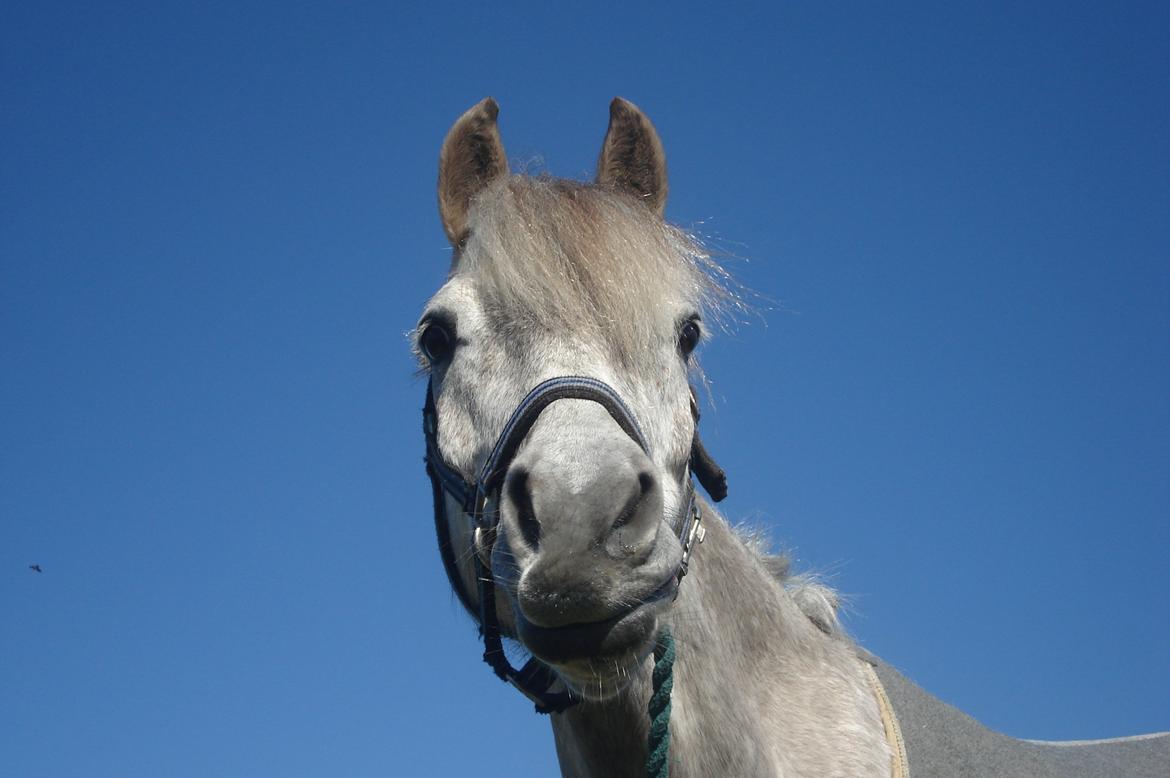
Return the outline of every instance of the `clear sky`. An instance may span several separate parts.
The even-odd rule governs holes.
[[[759,293],[762,315],[706,344],[701,355],[715,391],[704,421],[706,442],[731,474],[727,516],[766,529],[802,570],[821,570],[850,597],[849,627],[863,645],[995,729],[1029,738],[1099,738],[1170,728],[1170,4],[965,4],[961,10],[891,4],[566,4],[333,4],[4,2],[0,24],[0,776],[307,776],[550,775],[555,760],[547,723],[481,664],[474,629],[449,592],[435,547],[419,425],[422,393],[404,337],[450,261],[433,195],[438,146],[451,121],[486,94],[500,101],[502,134],[514,166],[576,178],[590,176],[614,94],[634,100],[654,119],[666,146],[673,186],[667,216],[712,241],[742,282]]]

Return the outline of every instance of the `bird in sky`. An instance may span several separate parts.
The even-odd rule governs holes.
[[[44,572],[39,564],[30,564],[29,569],[38,573]]]

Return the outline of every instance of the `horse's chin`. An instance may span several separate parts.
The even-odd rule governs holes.
[[[671,596],[646,601],[637,608],[604,621],[549,628],[533,625],[521,616],[517,620],[518,636],[522,644],[537,658],[551,667],[575,695],[594,701],[609,699],[618,695],[629,686],[656,643],[660,617],[669,609]]]
[[[581,660],[554,666],[557,674],[574,696],[593,702],[602,702],[619,696],[629,687],[651,650],[649,645],[645,652],[631,653],[625,656],[600,659]]]

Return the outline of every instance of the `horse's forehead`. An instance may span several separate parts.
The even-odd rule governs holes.
[[[578,311],[591,314],[576,321],[568,309],[547,304],[547,300],[528,299],[522,294],[501,295],[496,281],[486,281],[476,272],[456,273],[433,295],[424,307],[424,315],[441,311],[455,317],[460,332],[469,333],[491,330],[506,338],[512,338],[525,348],[533,348],[538,341],[558,343],[593,352],[591,346],[602,347],[601,341],[614,330],[632,326],[643,331],[671,325],[683,309],[690,310],[697,307],[692,301],[680,298],[675,289],[665,289],[659,297],[648,302],[622,298],[619,292],[612,301],[593,298]]]
[[[475,344],[474,353],[469,355],[476,369],[495,377],[494,385],[505,387],[514,382],[531,383],[565,372],[585,372],[611,382],[616,380],[606,364],[606,352],[601,344],[591,342],[588,336],[554,327],[524,326],[519,328],[508,326],[510,314],[486,303],[477,279],[473,274],[457,274],[445,283],[430,299],[424,309],[424,316],[441,314],[454,320],[459,337],[468,345]]]

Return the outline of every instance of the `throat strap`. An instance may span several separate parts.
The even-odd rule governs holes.
[[[724,470],[717,465],[703,444],[698,434],[696,424],[696,431],[692,442],[691,459],[691,468],[701,484],[715,502],[721,502],[728,494],[727,478]]]

